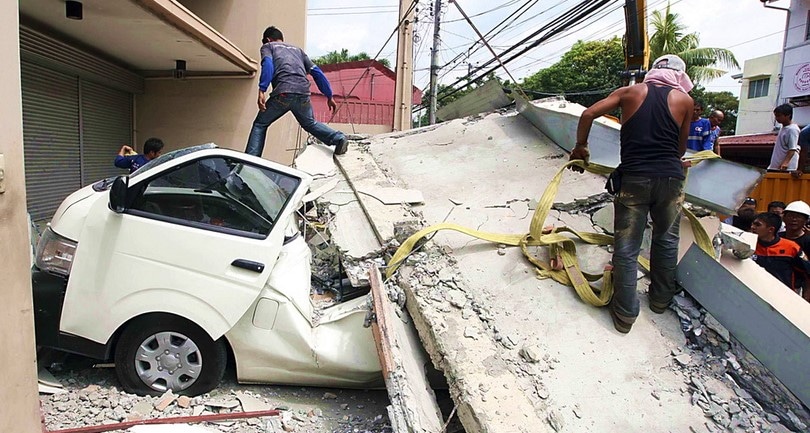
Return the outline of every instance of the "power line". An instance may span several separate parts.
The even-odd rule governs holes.
[[[336,7],[330,7],[310,8],[306,9],[309,11],[332,10],[360,9],[371,9],[392,8],[397,9],[399,5],[368,5],[366,6],[358,6]]]
[[[378,11],[356,12],[339,12],[317,13],[308,13],[307,16],[327,16],[350,15],[364,15],[387,14],[393,14],[399,12],[395,10],[389,11]]]
[[[504,65],[514,60],[557,34],[566,30],[578,24],[592,14],[598,11],[612,0],[584,0],[527,37],[517,44],[499,54],[499,57],[507,54],[516,49],[527,41],[531,40],[541,33],[546,32],[545,34],[536,40],[523,50],[502,61]],[[461,78],[449,86],[450,90],[445,92],[439,100],[444,99],[457,92],[467,87],[475,81],[484,77],[498,68],[498,67],[491,68],[474,79],[470,79],[469,83],[457,88],[452,87],[463,81],[495,61],[495,59],[491,59],[480,66],[476,67],[472,73]]]
[[[518,2],[520,0],[513,0],[509,1],[502,5],[486,11],[475,14],[470,16],[470,18],[481,16],[492,12],[497,11],[512,5]],[[461,19],[457,19],[445,21],[445,23],[450,23],[464,21],[462,17]]]

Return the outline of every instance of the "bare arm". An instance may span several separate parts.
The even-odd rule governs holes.
[[[592,125],[593,120],[618,108],[621,102],[621,97],[627,88],[620,88],[612,93],[607,97],[597,102],[585,110],[580,117],[577,129],[577,134],[575,146],[570,155],[569,160],[583,160],[587,166],[589,157],[588,142],[588,138]],[[584,172],[584,170],[572,165],[571,170],[578,172]]]

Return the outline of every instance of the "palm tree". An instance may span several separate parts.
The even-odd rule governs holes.
[[[675,54],[682,58],[687,64],[687,73],[695,83],[710,81],[723,75],[728,71],[719,68],[721,67],[739,69],[739,64],[731,51],[723,48],[709,48],[699,47],[699,34],[695,32],[686,34],[686,27],[680,23],[678,14],[670,13],[670,4],[668,3],[665,12],[654,11],[652,15],[652,23],[654,30],[649,40],[650,48],[650,62],[664,54]]]

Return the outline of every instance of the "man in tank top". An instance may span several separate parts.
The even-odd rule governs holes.
[[[694,87],[685,71],[686,65],[677,55],[665,55],[655,60],[643,83],[620,88],[584,111],[578,125],[576,144],[569,159],[589,161],[588,138],[593,120],[619,108],[622,114],[620,164],[616,171],[621,177],[611,176],[615,196],[614,227],[613,280],[615,292],[609,308],[615,328],[622,333],[628,333],[640,311],[637,293],[637,259],[649,214],[652,224],[651,269],[649,295],[649,309],[659,314],[664,312],[679,289],[675,281],[679,235],[679,226],[685,176],[681,158],[685,151],[693,110],[693,100],[687,93]],[[575,171],[583,171],[574,166]]]

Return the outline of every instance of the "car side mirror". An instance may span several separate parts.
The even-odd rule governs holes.
[[[110,209],[117,213],[123,213],[126,209],[126,202],[128,187],[128,176],[119,176],[114,180],[110,189],[109,198],[109,203]]]

